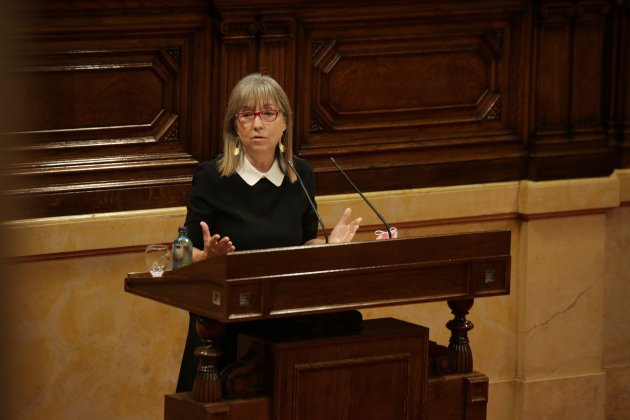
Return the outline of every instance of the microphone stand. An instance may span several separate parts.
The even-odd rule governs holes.
[[[334,158],[330,156],[330,159],[335,166],[340,171],[355,190],[368,205],[372,210],[379,218],[386,228],[389,239],[392,239],[392,234],[391,236],[390,228],[388,224],[383,217],[375,208],[371,203],[358,188],[348,176],[341,168],[336,162]]]

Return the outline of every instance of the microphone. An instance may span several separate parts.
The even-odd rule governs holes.
[[[290,160],[288,158],[286,161],[288,165],[295,174],[301,186],[303,191],[316,215],[318,221],[322,228],[326,243],[329,243],[329,238],[323,220],[318,212],[315,204],[312,200],[307,189],[306,188],[300,176]]]
[[[390,228],[388,224],[383,217],[375,208],[371,203],[358,188],[348,176],[341,168],[336,162],[334,158],[330,156],[330,160],[347,180],[355,190],[368,205],[372,210],[379,218],[386,228],[389,239],[392,239],[392,234],[391,236]]]

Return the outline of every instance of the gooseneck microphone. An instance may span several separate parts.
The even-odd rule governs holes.
[[[378,217],[386,228],[389,239],[392,239],[392,234],[391,236],[390,228],[388,224],[383,217],[375,208],[371,203],[358,188],[348,176],[341,168],[336,162],[334,158],[330,156],[330,160],[343,175],[350,184],[361,197]]]
[[[303,191],[316,215],[318,221],[322,228],[326,243],[329,243],[329,239],[327,231],[323,221],[317,209],[315,204],[312,200],[307,189],[306,188],[300,176],[290,160],[287,160],[288,165],[295,174],[301,186]]]

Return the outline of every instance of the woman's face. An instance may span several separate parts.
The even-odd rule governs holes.
[[[255,107],[243,107],[237,115],[235,124],[237,133],[240,138],[242,146],[246,155],[255,159],[272,159],[275,155],[275,150],[286,128],[286,122],[283,114],[274,103],[268,103],[264,104],[260,104]]]

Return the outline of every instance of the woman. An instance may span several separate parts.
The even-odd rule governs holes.
[[[292,115],[287,95],[275,80],[268,76],[253,74],[242,79],[235,87],[228,102],[223,131],[223,156],[201,164],[195,172],[192,191],[189,199],[186,223],[193,246],[193,262],[239,250],[243,250],[314,244],[324,242],[317,239],[318,219],[288,162],[292,162],[314,203],[314,175],[311,167],[305,160],[292,156]],[[195,328],[196,316],[192,315],[177,388],[177,393],[192,389],[197,363],[193,350],[200,344]],[[352,213],[348,207],[329,236],[329,243],[350,242],[363,219],[358,218],[348,222]]]

